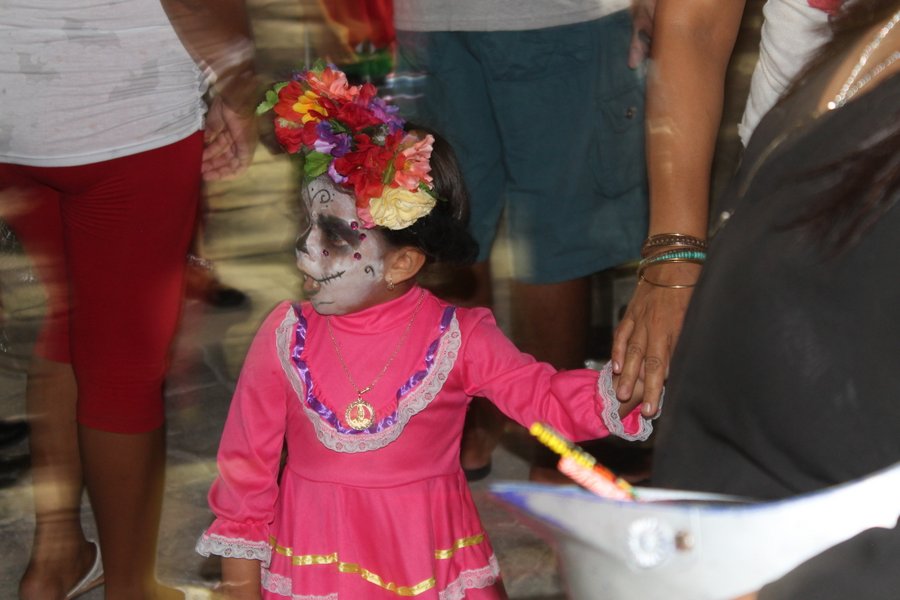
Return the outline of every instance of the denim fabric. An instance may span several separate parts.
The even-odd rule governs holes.
[[[482,248],[479,260],[487,260],[503,214],[512,245],[515,279],[531,283],[550,283],[574,279],[636,258],[647,227],[647,193],[643,137],[643,74],[627,67],[631,17],[624,10],[596,21],[529,31],[472,32],[399,32],[399,72],[418,84],[403,109],[408,119],[434,128],[451,141],[459,157],[472,200],[470,228]]]

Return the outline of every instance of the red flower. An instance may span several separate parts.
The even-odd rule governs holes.
[[[280,124],[276,121],[274,131],[276,138],[281,146],[289,153],[298,153],[306,143],[303,141],[304,127],[299,127],[288,124]]]
[[[318,122],[310,121],[303,124],[300,135],[303,144],[309,148],[313,147],[320,134],[317,131]]]
[[[377,90],[375,86],[370,83],[364,83],[360,88],[358,98],[357,96],[356,102],[364,105],[368,105],[373,98],[377,95]]]
[[[384,186],[383,178],[385,171],[393,158],[394,150],[392,145],[381,146],[373,143],[367,134],[357,134],[354,138],[355,150],[335,159],[333,164],[336,171],[347,178],[348,183],[353,186],[358,206],[367,206],[370,198],[379,196]]]
[[[335,112],[331,113],[328,117],[340,122],[351,131],[359,131],[368,127],[380,125],[381,121],[366,105],[362,105],[355,103],[345,103],[337,107]]]
[[[299,122],[301,117],[293,108],[299,98],[305,91],[302,85],[296,81],[289,81],[278,93],[278,102],[274,105],[273,109],[276,114],[283,119],[293,122]]]

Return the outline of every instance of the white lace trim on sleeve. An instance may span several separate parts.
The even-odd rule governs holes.
[[[263,565],[268,566],[271,558],[271,549],[268,543],[261,541],[252,541],[239,538],[230,538],[214,534],[204,533],[197,542],[195,549],[198,553],[204,556],[216,555],[228,558],[237,558],[259,560]]]
[[[656,415],[651,419],[640,416],[640,429],[634,434],[627,433],[618,414],[619,402],[616,398],[616,393],[612,381],[612,369],[611,362],[607,362],[601,370],[598,379],[598,391],[602,398],[602,407],[600,411],[600,416],[605,426],[611,434],[629,441],[646,441],[650,436],[653,430],[651,421],[661,415],[664,393],[661,394],[659,408]]]

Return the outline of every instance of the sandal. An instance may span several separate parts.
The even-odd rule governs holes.
[[[90,591],[104,583],[104,577],[102,559],[99,544],[91,539],[90,542],[95,548],[95,560],[89,571],[79,580],[65,596],[65,600],[71,600],[80,596]]]
[[[466,480],[469,482],[474,482],[482,480],[488,477],[492,470],[492,463],[490,460],[485,466],[469,469],[463,468]]]

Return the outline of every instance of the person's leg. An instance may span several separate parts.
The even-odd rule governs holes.
[[[35,526],[30,559],[19,585],[19,597],[23,600],[54,600],[62,597],[91,567],[95,558],[93,546],[86,541],[81,523],[82,475],[75,418],[77,390],[68,350],[68,291],[59,206],[60,196],[56,191],[34,180],[20,167],[0,164],[0,184],[4,219],[10,224],[27,254],[46,294],[48,307],[27,373],[25,402],[28,419]]]
[[[502,435],[507,419],[490,401],[484,398],[474,398],[467,412],[463,433],[460,458],[461,464],[469,479],[474,481],[489,475],[492,454]],[[492,274],[489,261],[483,261],[474,264],[468,271],[471,281],[471,287],[465,301],[460,304],[466,306],[492,306],[493,298]]]
[[[514,299],[512,330],[518,347],[541,361],[549,363],[561,369],[583,368],[586,356],[589,322],[590,281],[587,276],[572,280],[547,284],[532,284],[513,281],[511,294]]]
[[[30,429],[30,448],[35,517],[35,529],[30,562],[20,582],[20,599],[25,600],[45,600],[62,598],[91,567],[94,561],[94,547],[86,541],[81,524],[81,504],[83,483],[75,417],[77,390],[71,365],[34,357],[28,374],[26,400]]]
[[[411,114],[404,115],[413,121],[436,129],[451,143],[459,161],[470,197],[469,229],[479,245],[478,262],[471,267],[443,270],[438,273],[433,291],[442,298],[463,306],[493,306],[493,285],[489,259],[503,207],[506,173],[502,158],[503,153],[489,96],[486,88],[485,73],[478,54],[478,34],[462,32],[398,32],[398,70],[425,74],[422,95]],[[489,472],[492,452],[499,440],[508,419],[486,399],[476,397],[468,409],[461,446],[461,465],[471,480],[482,478]]]
[[[157,536],[162,500],[165,459],[165,446],[162,386],[168,364],[168,354],[180,314],[186,255],[194,227],[200,189],[200,156],[203,138],[198,134],[167,147],[94,165],[86,177],[86,192],[69,197],[63,207],[72,294],[71,342],[73,365],[78,381],[78,408],[79,438],[86,483],[100,539],[106,576],[106,598],[110,600],[154,600],[167,594],[155,582]]]
[[[560,369],[582,368],[586,359],[590,326],[590,275],[637,256],[646,225],[646,200],[641,191],[641,148],[623,143],[624,137],[642,138],[639,106],[631,103],[641,98],[637,74],[627,71],[627,12],[608,19],[551,28],[497,35],[495,53],[509,55],[492,89],[509,174],[507,222],[515,273],[512,286],[513,340],[523,350]],[[531,479],[544,479],[546,474],[555,475],[554,460],[544,462],[538,449]],[[566,119],[546,119],[546,113],[566,115]],[[525,94],[530,102],[520,102]],[[540,469],[548,463],[552,470]]]
[[[156,541],[160,518],[163,492],[165,459],[165,430],[161,426],[147,433],[131,434],[111,433],[80,425],[79,430],[80,447],[85,470],[85,481],[90,492],[92,507],[97,520],[106,578],[106,597],[110,599],[156,599],[158,593],[155,573],[157,545]]]
[[[517,344],[521,349],[541,361],[547,362],[561,369],[583,368],[586,357],[589,331],[590,280],[587,276],[573,280],[548,284],[530,284],[514,281],[512,285],[513,309],[513,334]],[[566,477],[556,471],[555,466],[558,456],[536,443],[529,474],[529,480],[552,483],[565,483]]]

